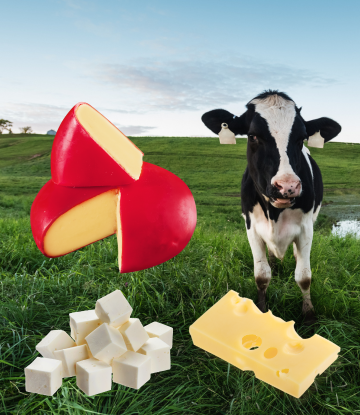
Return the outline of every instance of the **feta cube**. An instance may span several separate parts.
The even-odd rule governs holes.
[[[149,338],[147,333],[138,318],[130,318],[128,322],[125,323],[118,328],[119,332],[121,333],[123,337],[128,350],[136,352]]]
[[[86,345],[80,345],[82,346],[77,346],[62,350],[54,351],[54,355],[55,359],[62,361],[63,367],[63,377],[68,377],[76,375],[76,362],[84,360],[89,358],[88,350]]]
[[[102,321],[98,317],[94,310],[84,310],[86,311],[75,312],[69,314],[70,318],[70,322],[71,334],[75,341],[78,346],[84,344],[86,344],[85,337],[102,324]]]
[[[172,348],[173,338],[173,328],[171,327],[158,322],[152,322],[144,327],[150,338],[157,337],[164,341],[166,343]]]
[[[124,340],[120,332],[115,328],[110,326],[106,323],[104,323],[87,336],[86,340],[92,354],[95,358],[103,361],[109,364],[111,364],[112,359],[119,357],[127,351],[126,345]]]
[[[151,358],[142,354],[136,353],[132,351],[128,351],[120,357],[113,360],[112,366],[113,368],[113,382],[136,389],[139,389],[143,385],[150,379],[151,373]]]
[[[120,290],[115,290],[115,291],[101,298],[96,302],[95,311],[100,320],[114,327],[117,327],[124,323],[128,321],[132,312],[132,308]]]
[[[51,358],[43,358],[37,357],[30,365],[25,368],[25,390],[28,392],[37,393],[43,395],[51,396],[59,389],[62,384],[62,362]]]
[[[93,395],[111,390],[112,383],[111,378],[112,370],[111,366],[104,362],[98,360],[94,358],[90,358],[76,363],[76,382],[78,387],[86,394],[90,396]]]
[[[61,330],[52,330],[36,345],[36,349],[43,357],[53,359],[55,358],[53,352],[56,350],[60,350],[72,347],[76,345],[74,341],[71,338],[65,331]]]
[[[171,366],[170,357],[170,349],[169,345],[160,339],[156,337],[149,339],[138,351],[138,353],[151,357],[151,373],[154,373],[162,371],[169,370]]]

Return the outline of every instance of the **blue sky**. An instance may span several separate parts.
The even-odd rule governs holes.
[[[244,110],[244,105],[257,94],[269,88],[287,92],[299,106],[303,106],[302,114],[306,120],[326,116],[335,119],[344,127],[338,141],[360,142],[360,125],[358,121],[360,85],[360,1],[304,0],[300,2],[279,0],[238,1],[188,0],[177,1],[55,0],[14,1],[2,2],[0,33],[2,47],[0,71],[0,117],[13,121],[15,129],[30,124],[36,132],[42,133],[51,128],[56,129],[65,115],[77,102],[84,101],[95,107],[127,135],[212,136],[201,121],[201,114],[215,108],[225,108],[239,116]]]

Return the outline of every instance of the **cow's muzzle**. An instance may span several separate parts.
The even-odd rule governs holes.
[[[269,200],[272,205],[277,208],[285,208],[293,206],[296,202],[296,198],[300,196],[302,191],[302,185],[300,180],[294,181],[288,181],[276,180],[273,184],[268,187],[268,194]]]

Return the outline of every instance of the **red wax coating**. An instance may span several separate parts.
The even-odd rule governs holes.
[[[79,103],[71,109],[62,122],[56,134],[53,145],[51,155],[51,172],[54,183],[66,186],[82,187],[103,186],[115,186],[129,184],[135,181],[107,152],[94,141],[78,120],[76,116],[76,109],[81,105],[86,103]]]
[[[178,176],[158,166],[144,162],[141,176],[139,180],[131,185],[120,187],[120,213],[122,241],[122,251],[121,272],[131,272],[148,268],[162,263],[175,256],[182,251],[190,240],[196,225],[197,215],[195,201],[189,188]]]
[[[51,257],[44,251],[44,240],[46,233],[54,221],[69,210],[82,203],[90,199],[114,188],[115,187],[100,187],[74,188],[57,185],[51,180],[43,186],[37,195],[32,205],[30,215],[30,219],[33,236],[36,244],[41,252],[46,256]]]

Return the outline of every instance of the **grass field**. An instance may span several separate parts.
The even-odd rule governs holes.
[[[50,260],[41,254],[33,241],[29,221],[29,213],[32,201],[41,187],[50,177],[50,155],[52,139],[46,136],[11,137],[0,136],[0,392],[0,414],[9,414],[235,414],[360,414],[360,241],[350,237],[342,239],[332,236],[329,231],[329,222],[323,215],[316,227],[311,258],[313,274],[312,297],[320,322],[311,330],[302,325],[300,290],[294,280],[295,260],[289,251],[283,262],[276,265],[268,292],[268,304],[274,315],[296,322],[295,328],[302,337],[310,337],[314,331],[341,346],[340,358],[323,373],[300,399],[296,399],[256,379],[252,372],[244,372],[193,346],[188,329],[194,321],[231,288],[243,296],[256,299],[251,250],[248,244],[240,211],[240,181],[246,162],[246,140],[238,140],[237,146],[220,146],[217,138],[133,138],[134,142],[144,151],[146,161],[159,165],[177,174],[188,184],[194,195],[198,211],[198,225],[188,246],[175,258],[159,266],[135,273],[118,274],[116,238],[111,237],[63,257]],[[70,312],[93,309],[96,299],[116,289],[121,289],[134,308],[133,314],[145,324],[157,320],[174,327],[174,345],[172,351],[172,369],[152,376],[151,380],[138,391],[114,384],[112,391],[88,398],[76,387],[75,378],[64,379],[62,388],[52,397],[25,393],[23,369],[38,355],[34,347],[51,328],[69,331],[68,316]],[[360,193],[360,146],[331,143],[323,149],[310,149],[322,170],[326,190],[325,199],[334,195]]]

